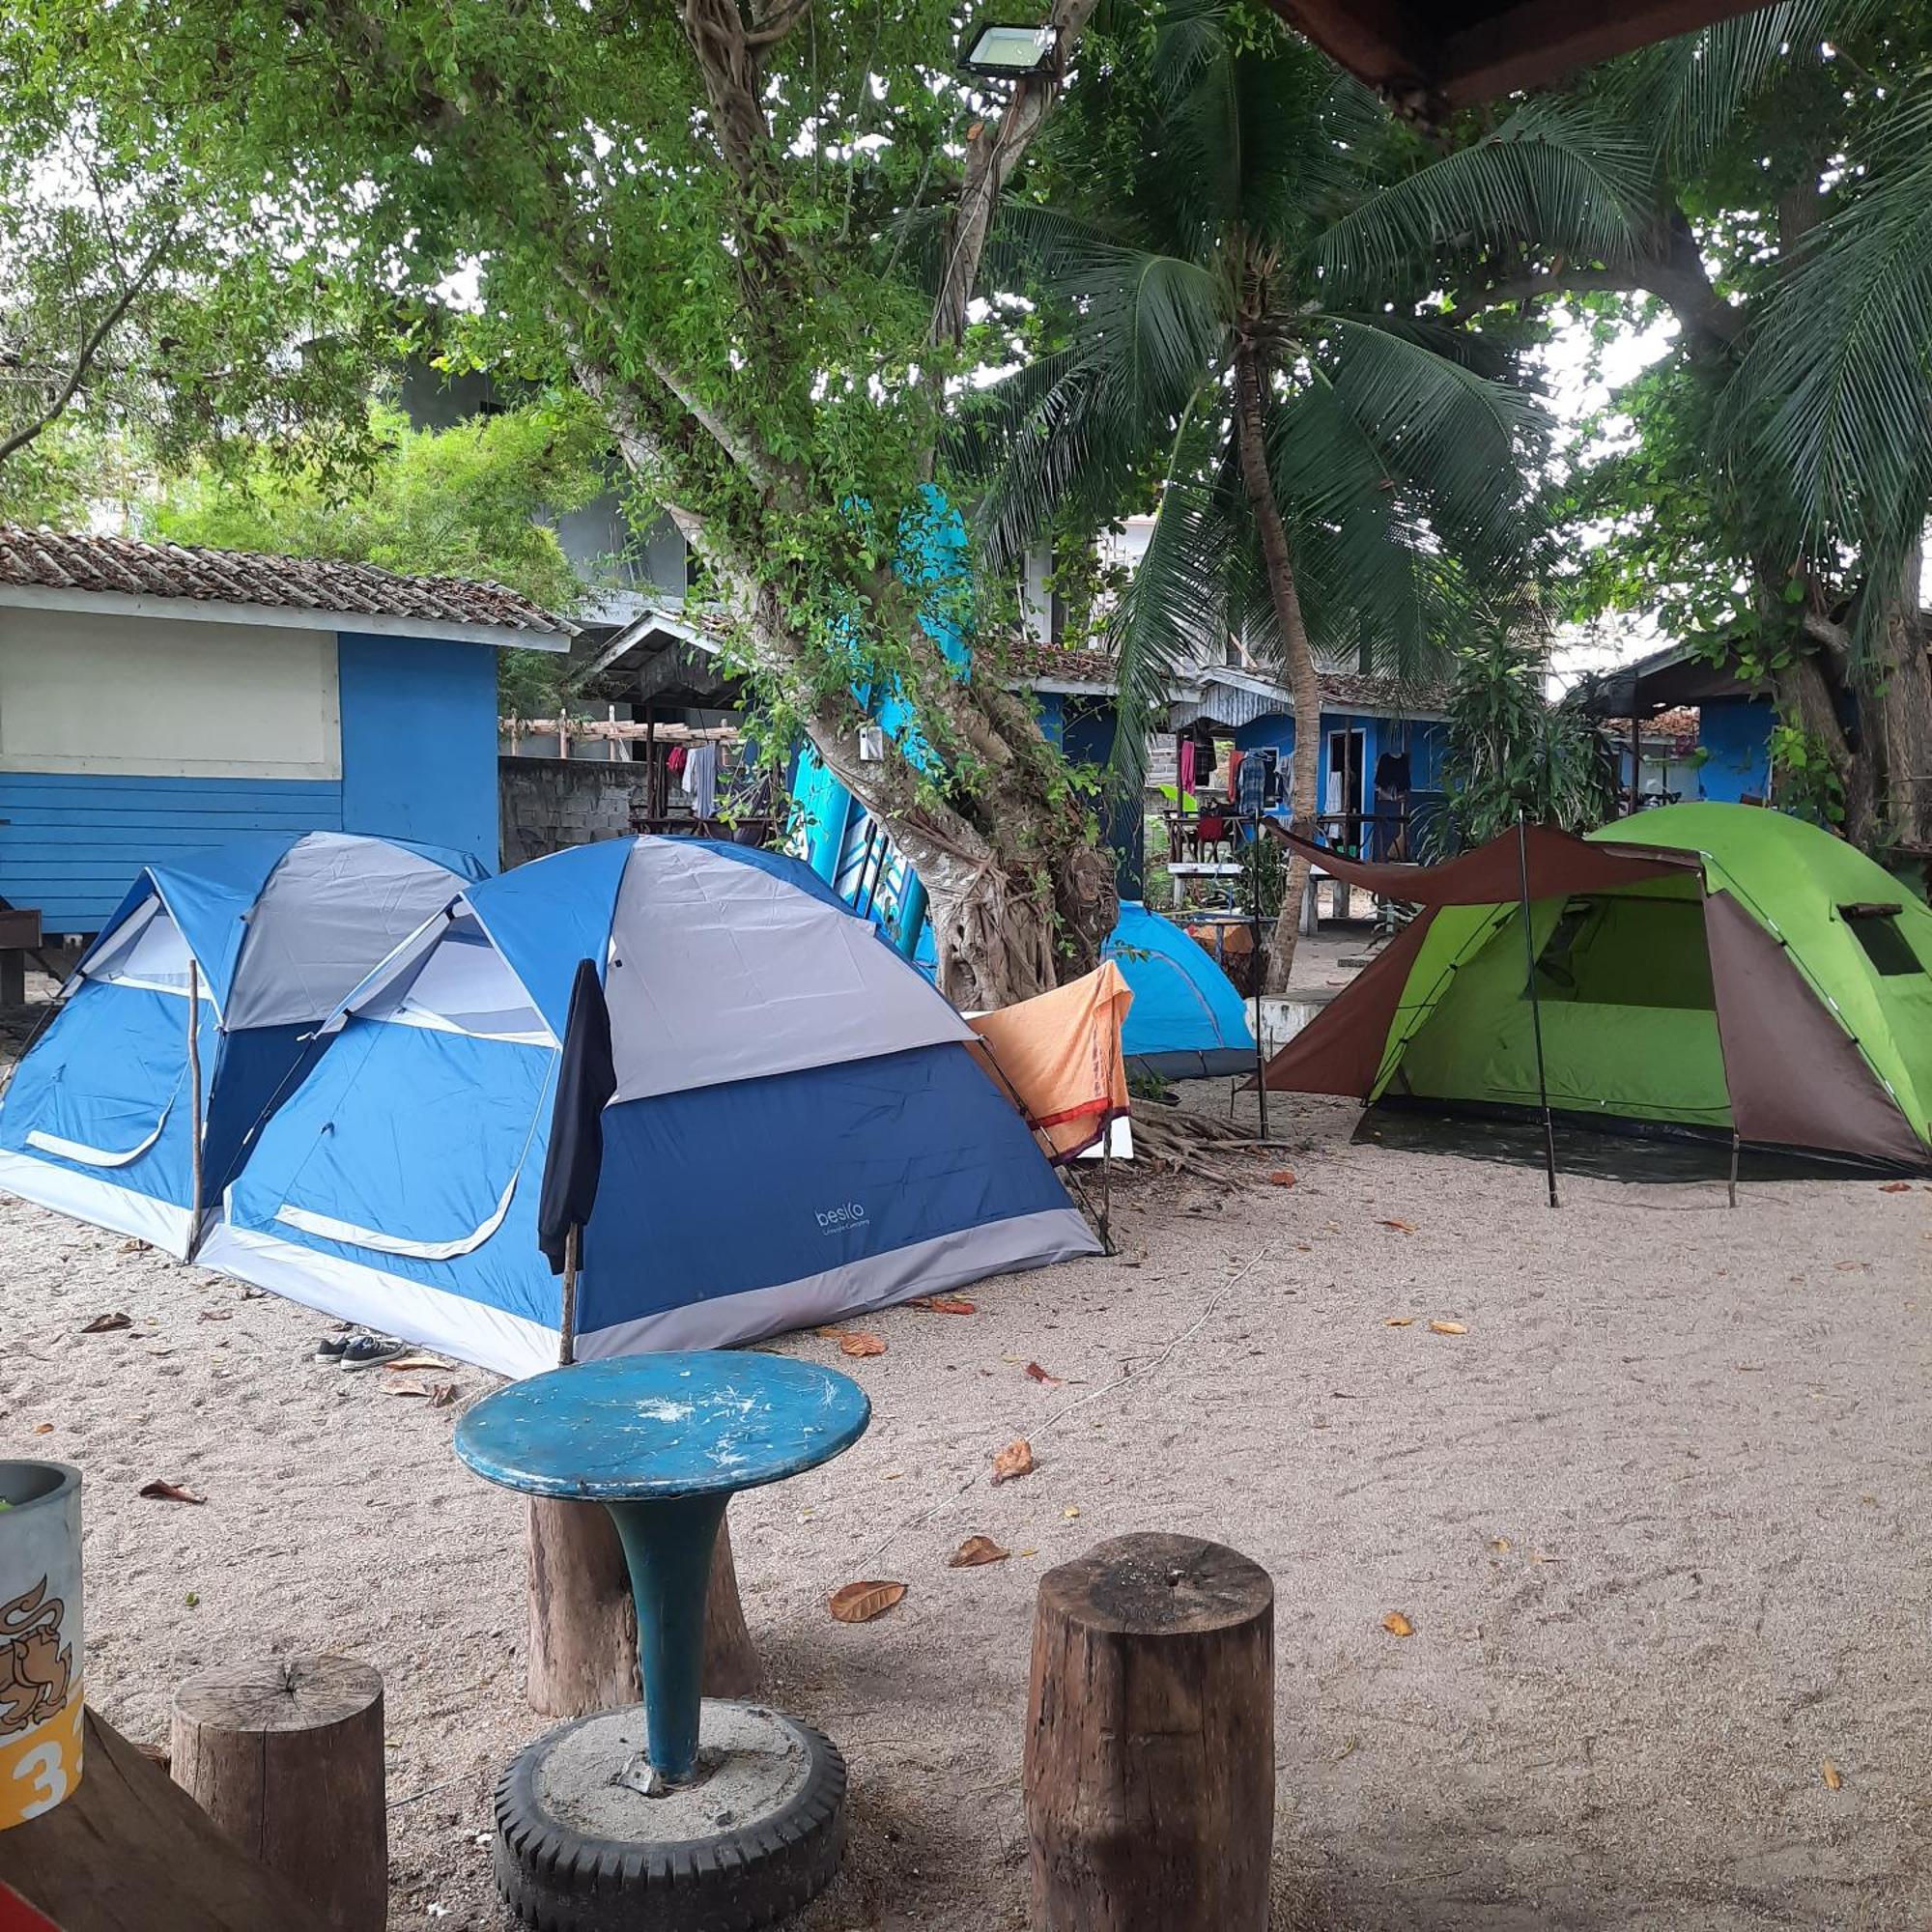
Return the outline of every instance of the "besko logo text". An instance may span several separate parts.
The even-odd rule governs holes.
[[[828,1209],[816,1210],[816,1220],[822,1232],[831,1233],[852,1228],[864,1222],[867,1216],[865,1205],[855,1202],[849,1202]]]

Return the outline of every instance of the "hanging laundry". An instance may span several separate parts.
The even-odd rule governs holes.
[[[715,742],[709,740],[692,746],[685,766],[685,788],[692,801],[695,816],[708,818],[715,814],[718,748]]]
[[[1192,737],[1183,737],[1179,742],[1178,755],[1179,801],[1184,810],[1188,798],[1194,787],[1195,746]]]
[[[671,776],[681,778],[687,759],[687,749],[681,744],[675,744],[670,747],[666,759],[666,770]]]

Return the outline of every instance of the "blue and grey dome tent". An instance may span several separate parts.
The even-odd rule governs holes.
[[[1134,996],[1122,1029],[1122,1051],[1128,1066],[1166,1080],[1253,1073],[1257,1050],[1242,998],[1213,957],[1179,926],[1138,902],[1122,900],[1116,928],[1102,948],[1102,957],[1116,960]]]
[[[0,1188],[59,1210],[146,1239],[180,1259],[192,1252],[199,1215],[216,1200],[251,1131],[317,1046],[316,1028],[389,952],[441,909],[481,868],[469,856],[352,834],[247,835],[142,872],[62,990],[60,1010],[19,1065],[0,1109]],[[194,1197],[196,1125],[200,1128],[201,1197]]]
[[[401,949],[345,1003],[336,1041],[262,1130],[201,1253],[206,1264],[320,1308],[513,1376],[557,1361],[562,1292],[537,1243],[539,1198],[572,980],[584,958],[603,972],[617,1089],[603,1114],[603,1171],[582,1245],[574,1350],[581,1360],[646,1350],[723,1346],[1099,1249],[1018,1114],[966,1049],[973,1034],[946,1001],[802,865],[745,847],[650,837],[593,844],[536,861],[463,892],[437,924]]]

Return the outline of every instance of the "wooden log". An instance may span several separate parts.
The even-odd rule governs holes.
[[[327,1656],[247,1660],[192,1677],[175,1692],[171,1774],[228,1836],[310,1904],[336,1932],[382,1932],[387,1918],[388,1886],[382,1681],[376,1669],[352,1660]]]
[[[1035,1630],[1024,1772],[1034,1932],[1171,1932],[1196,1927],[1222,1932],[1266,1932],[1274,1802],[1272,1583],[1265,1570],[1225,1546],[1187,1536],[1144,1533],[1112,1540],[1041,1578]]]
[[[529,1624],[526,1694],[534,1712],[559,1718],[587,1716],[639,1701],[636,1612],[623,1554],[611,1516],[601,1504],[531,1497],[527,1524]],[[702,1692],[712,1697],[752,1698],[758,1693],[762,1671],[742,1612],[727,1519],[717,1537],[707,1599]]]
[[[90,1709],[84,1714],[84,1772],[78,1787],[51,1812],[0,1833],[0,1885],[6,1885],[68,1932],[327,1932],[327,1921],[283,1882],[243,1854],[156,1764]],[[8,1921],[0,1900],[0,1924]]]

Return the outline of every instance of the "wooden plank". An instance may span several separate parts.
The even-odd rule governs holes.
[[[84,1774],[77,1789],[52,1811],[0,1834],[0,1879],[68,1932],[328,1932],[325,1920],[289,1888],[244,1855],[167,1776],[90,1709],[85,1716]]]
[[[0,911],[0,949],[38,949],[43,942],[41,912],[36,908],[9,908]]]
[[[1522,4],[1474,8],[1421,5],[1415,0],[1268,0],[1273,10],[1356,76],[1405,106],[1435,112],[1552,81],[1569,71],[1747,12],[1739,0],[1524,0]]]

